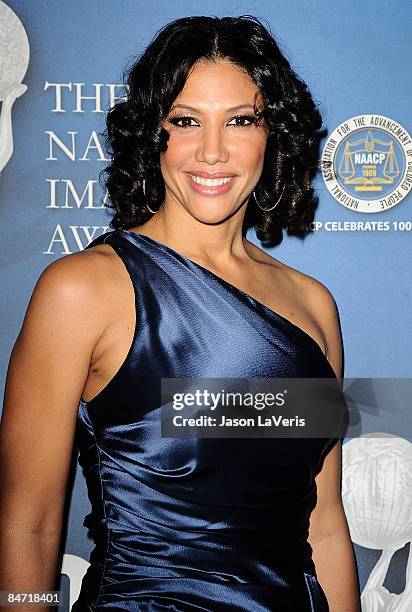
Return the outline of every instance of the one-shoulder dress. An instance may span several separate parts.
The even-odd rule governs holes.
[[[98,236],[86,248],[102,243],[109,244],[122,260],[133,283],[136,312],[134,336],[127,357],[106,387],[87,403],[80,402],[77,424],[78,457],[85,476],[92,511],[83,519],[95,543],[78,598],[71,610],[75,612],[102,610],[158,612],[169,611],[328,612],[329,606],[316,574],[308,534],[310,513],[316,502],[316,474],[330,441],[322,438],[277,439],[184,437],[174,438],[160,436],[160,378],[189,378],[337,377],[317,342],[298,326],[222,278],[158,240],[132,231],[117,229]]]

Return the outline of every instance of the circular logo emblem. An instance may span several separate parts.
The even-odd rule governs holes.
[[[357,212],[368,213],[382,212],[400,203],[408,194],[412,187],[412,139],[406,130],[398,123],[387,117],[379,115],[359,115],[346,120],[335,129],[328,139],[322,151],[321,164],[323,179],[330,194],[342,205]]]

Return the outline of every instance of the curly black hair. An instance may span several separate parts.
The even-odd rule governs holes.
[[[124,229],[145,223],[152,216],[145,204],[155,211],[161,207],[165,197],[165,187],[160,168],[160,153],[166,151],[169,134],[160,124],[183,88],[191,68],[199,61],[227,60],[246,70],[262,94],[264,105],[261,116],[269,129],[262,173],[255,190],[257,200],[263,208],[270,208],[284,191],[280,201],[273,211],[264,212],[257,206],[254,198],[249,198],[242,228],[243,235],[253,226],[261,243],[273,244],[280,241],[283,227],[290,234],[302,236],[312,231],[310,224],[313,220],[316,203],[311,182],[319,166],[318,159],[322,120],[306,84],[295,73],[271,34],[255,16],[243,15],[238,17],[190,16],[174,20],[159,30],[144,52],[124,74],[127,95],[108,112],[105,136],[111,163],[102,171],[110,202],[105,206],[116,211],[109,224],[112,229]],[[146,177],[145,190],[143,194],[143,181]]]

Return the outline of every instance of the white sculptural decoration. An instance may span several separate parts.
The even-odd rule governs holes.
[[[12,108],[15,100],[27,91],[27,86],[22,81],[26,73],[29,61],[30,50],[27,35],[21,22],[15,13],[5,3],[0,0],[0,99],[1,103],[0,128],[0,173],[13,155]]]
[[[382,550],[382,554],[372,571],[361,595],[362,612],[411,612],[412,606],[412,445],[408,440],[385,433],[374,433],[354,438],[343,445],[343,459],[342,496],[352,541],[357,544],[372,549]],[[408,543],[411,543],[406,571],[405,588],[401,594],[392,593],[383,585],[393,554]]]

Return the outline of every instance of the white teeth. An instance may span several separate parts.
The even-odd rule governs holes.
[[[231,181],[233,177],[227,177],[215,179],[207,179],[193,175],[190,175],[192,180],[193,181],[198,184],[206,186],[219,186],[227,183]]]

